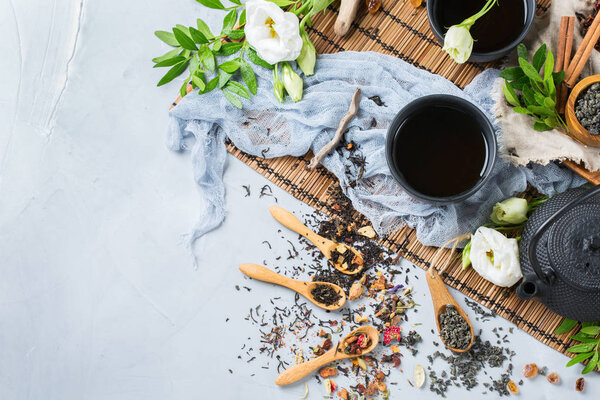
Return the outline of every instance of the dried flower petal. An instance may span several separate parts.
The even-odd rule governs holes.
[[[414,376],[415,385],[419,388],[423,386],[425,382],[425,372],[423,366],[420,364],[415,365]]]
[[[551,372],[553,373],[548,374],[546,378],[551,384],[557,384],[560,382],[560,378],[558,374],[555,372]]]
[[[391,326],[387,328],[386,328],[384,332],[384,344],[390,344],[392,340],[397,339],[395,340],[400,340],[401,336],[401,328],[397,326]]]
[[[585,381],[583,377],[581,377],[576,381],[576,385],[575,387],[576,391],[581,392],[584,390],[585,386]]]
[[[536,364],[535,363],[531,363],[524,366],[522,371],[525,378],[531,378],[535,377],[538,373],[538,368]]]
[[[348,295],[349,300],[354,300],[360,297],[363,293],[363,289],[364,289],[363,285],[360,280],[359,281],[355,281],[352,285],[349,291],[349,297]]]
[[[507,383],[507,387],[508,391],[512,394],[518,394],[519,392],[519,390],[517,386],[514,381],[513,382],[512,380]]]
[[[319,370],[319,375],[323,378],[329,378],[329,377],[337,375],[338,371],[337,368],[328,367],[324,367]]]
[[[357,230],[358,234],[371,239],[376,237],[376,233],[373,227],[369,225],[367,225]]]
[[[348,391],[344,388],[337,392],[341,399],[346,400],[348,400]]]

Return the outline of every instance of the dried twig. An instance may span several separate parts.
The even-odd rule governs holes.
[[[336,147],[342,138],[347,125],[353,117],[357,114],[360,100],[361,92],[360,88],[357,88],[354,93],[349,107],[348,111],[341,120],[333,139],[318,152],[313,158],[307,168],[311,170],[314,170],[324,157]]]

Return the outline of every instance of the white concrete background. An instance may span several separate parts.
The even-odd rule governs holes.
[[[272,384],[276,373],[236,359],[247,337],[257,338],[256,328],[243,321],[249,307],[276,295],[290,295],[285,290],[244,280],[236,267],[241,262],[261,262],[266,257],[262,240],[282,241],[266,209],[273,199],[256,196],[265,179],[231,157],[226,174],[228,219],[220,229],[199,241],[195,249],[199,267],[194,269],[184,236],[196,221],[201,200],[193,181],[188,154],[171,154],[164,145],[167,109],[178,89],[173,85],[156,89],[155,84],[164,71],[152,70],[150,59],[166,50],[152,33],[179,23],[192,25],[197,17],[204,17],[214,29],[221,25],[216,12],[207,11],[192,0],[164,1],[0,0],[0,311],[0,399],[187,399],[298,398],[304,391],[303,384],[281,389]],[[533,361],[559,373],[564,383],[553,387],[541,378],[527,382],[521,389],[523,398],[552,399],[575,395],[574,384],[581,367],[564,368],[567,358],[519,331],[512,336],[512,347],[517,351],[516,368]],[[429,302],[424,297],[422,311],[411,320],[425,323],[421,330],[426,340],[434,339],[428,333],[433,324]],[[433,394],[401,385],[393,389],[392,398],[410,397],[435,398]],[[414,365],[432,350],[424,344],[418,357],[404,356],[405,377],[398,373],[397,380],[404,383]],[[310,208],[276,188],[280,204],[297,212],[308,212]],[[588,375],[586,392],[577,397],[599,398],[600,377]],[[479,398],[481,390],[452,390],[448,397]],[[310,398],[321,399],[322,389],[310,380]],[[241,185],[251,183],[254,196],[244,199]],[[233,290],[235,283],[253,286],[251,293]],[[423,278],[415,288],[417,296],[426,296]],[[511,324],[498,318],[486,327]],[[283,231],[295,243],[297,236]]]

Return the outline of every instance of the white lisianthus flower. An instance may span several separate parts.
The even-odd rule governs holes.
[[[516,225],[527,221],[528,203],[525,199],[513,197],[498,203],[494,206],[490,218],[495,223],[501,225]]]
[[[303,43],[299,29],[299,21],[297,16],[290,12],[285,12],[273,2],[262,0],[251,0],[246,3],[246,12],[247,18],[244,30],[248,43],[256,50],[259,57],[269,63],[274,64],[283,61],[290,61],[294,60],[299,56]]]
[[[473,268],[478,272],[480,276],[498,286],[505,287],[511,287],[522,278],[522,274],[519,259],[519,252],[517,240],[508,238],[496,230],[485,227],[480,227],[472,237],[470,254],[470,258]]]
[[[447,52],[454,61],[461,64],[467,61],[471,55],[474,41],[468,28],[460,25],[456,25],[449,28],[445,36],[443,50]]]

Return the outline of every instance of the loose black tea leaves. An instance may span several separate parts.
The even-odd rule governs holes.
[[[586,128],[591,135],[600,135],[600,83],[595,83],[585,90],[577,99],[575,106],[575,113],[578,120],[584,128]]]
[[[336,289],[329,285],[325,284],[316,284],[311,291],[311,294],[316,301],[325,305],[328,306],[335,304],[340,300],[342,296]]]
[[[471,341],[471,335],[470,328],[466,321],[458,312],[454,306],[449,304],[446,307],[446,311],[439,316],[440,328],[440,334],[443,341],[449,348],[463,349],[467,348]]]

